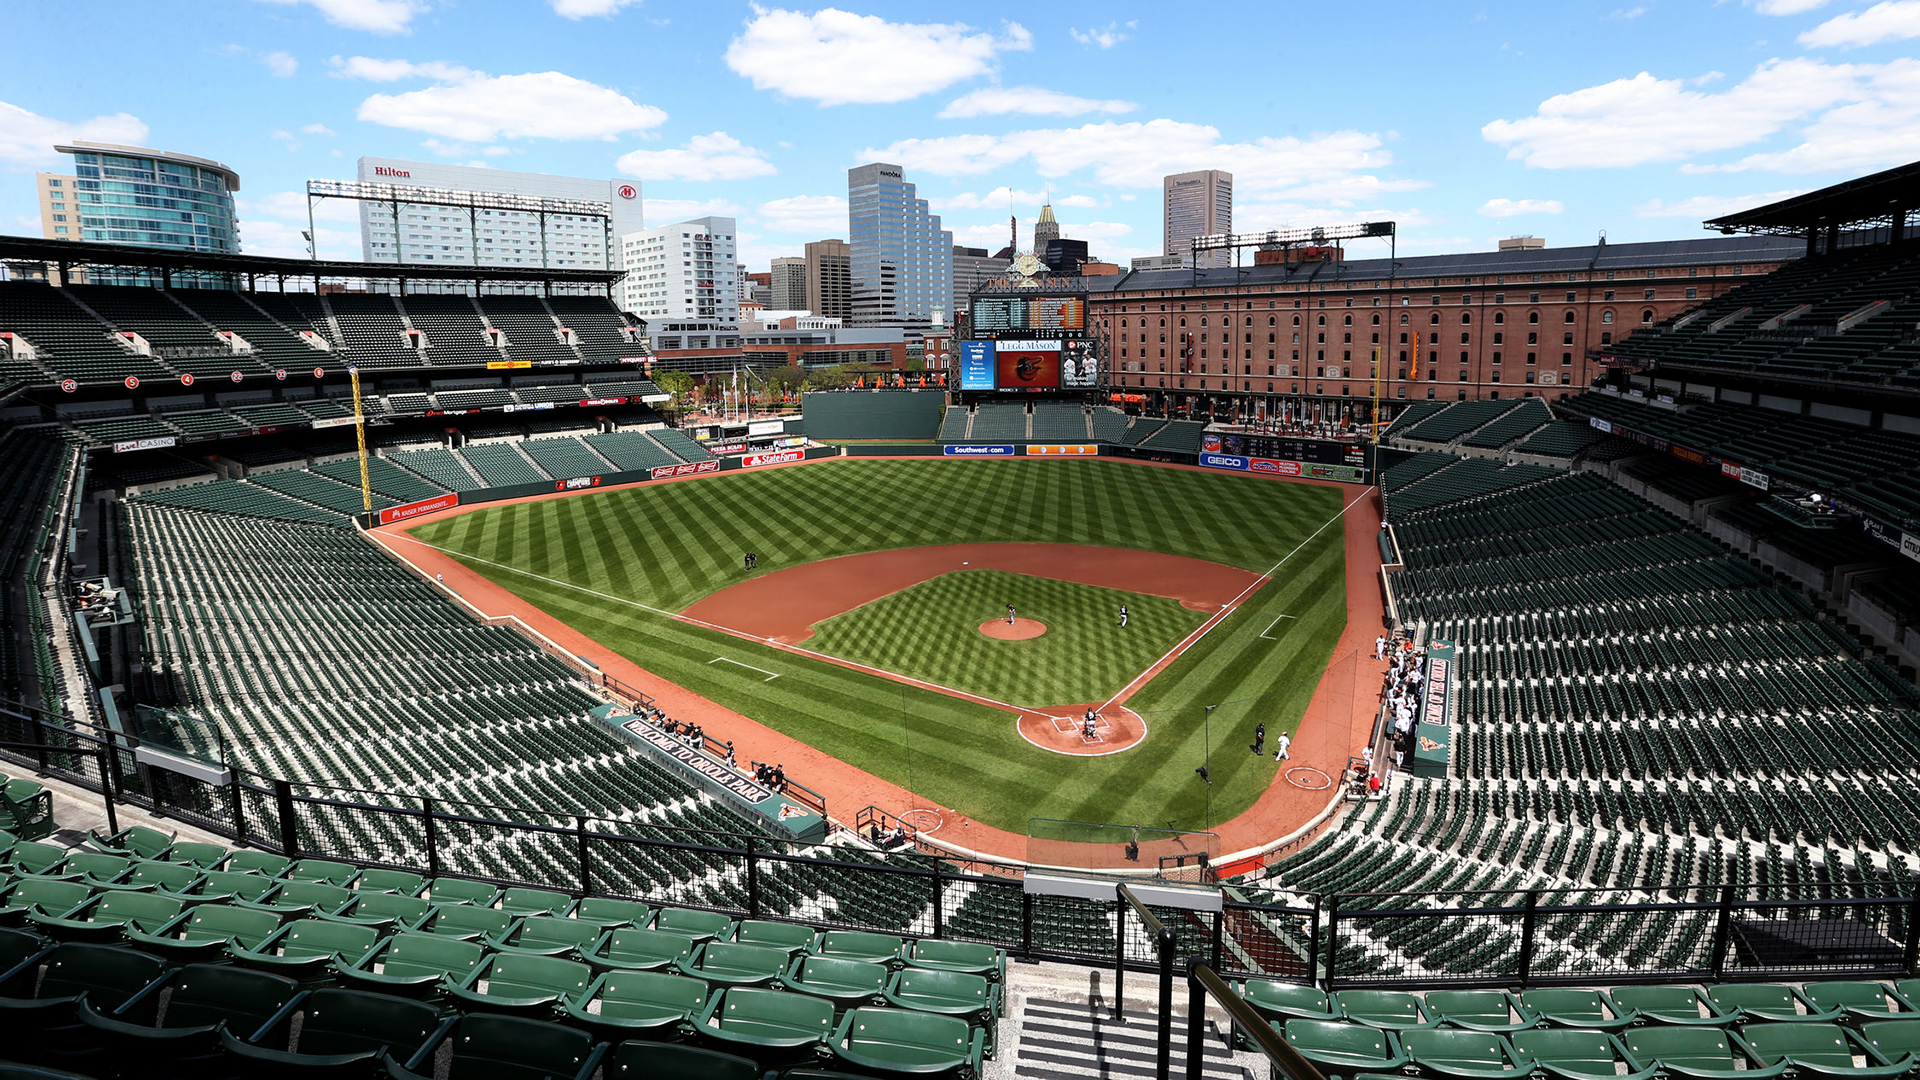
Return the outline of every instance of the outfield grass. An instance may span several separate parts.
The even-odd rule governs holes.
[[[1025,708],[1105,701],[1206,620],[1206,616],[1167,598],[994,570],[967,570],[948,573],[824,621],[804,647]],[[978,629],[983,621],[1003,619],[1007,604],[1015,604],[1020,620],[1035,619],[1047,626],[1046,634],[1029,640],[995,640]],[[1117,611],[1124,604],[1130,609],[1129,626],[1118,627]]]
[[[843,459],[477,510],[412,530],[536,605],[664,678],[985,823],[1023,832],[1029,816],[1201,828],[1246,810],[1272,780],[1276,763],[1244,749],[1254,723],[1265,721],[1270,735],[1294,728],[1345,624],[1344,544],[1336,516],[1351,491],[1115,461],[971,461]],[[1082,543],[1168,552],[1263,572],[1286,558],[1273,580],[1128,702],[1151,726],[1148,742],[1124,755],[1066,759],[1026,744],[1006,713],[688,625],[662,616],[743,578],[739,554],[754,549],[763,571],[877,549],[983,541]],[[1200,785],[1191,768],[1206,756],[1209,703],[1213,786]],[[1031,683],[1013,701],[1041,703],[1044,688]],[[774,681],[716,656],[782,674]]]

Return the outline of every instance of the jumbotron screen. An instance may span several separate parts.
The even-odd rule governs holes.
[[[1086,331],[1085,301],[1081,296],[990,296],[973,298],[970,315],[973,331],[984,338],[1006,334],[1038,338],[1082,337]]]

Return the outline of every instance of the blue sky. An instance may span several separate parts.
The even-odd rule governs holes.
[[[1592,3],[849,4],[846,8],[652,0],[97,0],[84,6],[10,3],[4,17],[11,72],[0,98],[0,231],[38,234],[31,171],[61,165],[50,145],[69,138],[138,143],[220,159],[240,172],[243,245],[251,253],[301,255],[307,177],[349,178],[361,154],[465,162],[532,171],[641,179],[650,226],[711,212],[735,215],[750,269],[823,236],[845,236],[845,168],[869,160],[899,161],[962,243],[1001,247],[1010,206],[1024,236],[1049,189],[1066,235],[1089,239],[1095,253],[1122,260],[1160,248],[1159,176],[1209,166],[1236,174],[1236,230],[1393,218],[1404,250],[1488,250],[1499,236],[1533,233],[1555,245],[1697,236],[1702,218],[1920,158],[1920,0],[1650,0]],[[322,254],[357,258],[357,234],[343,207],[322,228]]]

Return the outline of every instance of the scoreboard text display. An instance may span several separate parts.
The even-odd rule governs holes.
[[[984,336],[996,337],[1002,334],[1022,334],[1037,338],[1078,337],[1084,335],[1086,328],[1085,300],[1076,296],[1024,296],[1020,297],[978,297],[974,299],[970,317],[973,331]]]
[[[1002,391],[1057,390],[1061,384],[1061,342],[1054,340],[1003,340],[994,342],[995,365],[997,389]]]

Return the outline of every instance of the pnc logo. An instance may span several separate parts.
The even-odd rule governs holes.
[[[634,199],[637,195],[637,191],[635,187],[630,185],[622,185],[617,189],[617,193],[620,198],[629,200]]]
[[[384,166],[376,166],[374,171],[377,176],[386,176],[406,178],[410,178],[410,171]]]

